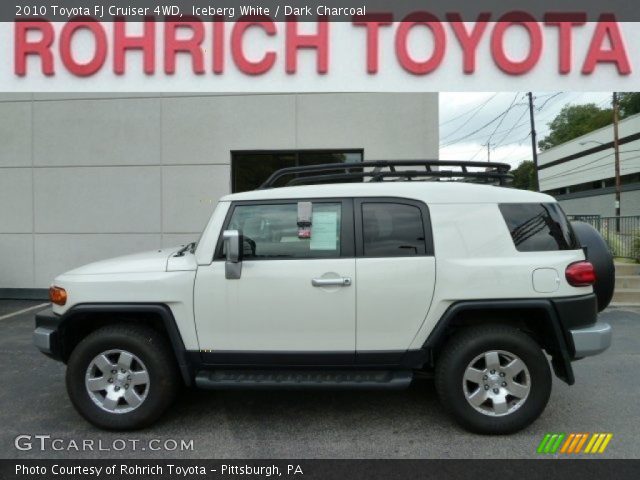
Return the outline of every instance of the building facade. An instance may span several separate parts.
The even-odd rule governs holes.
[[[281,167],[331,161],[357,162],[362,160],[438,158],[438,95],[433,93],[407,94],[256,94],[252,95],[100,94],[0,94],[0,297],[23,296],[48,286],[57,274],[94,260],[196,241],[220,196],[254,187],[268,174]]]
[[[594,215],[604,217],[614,216],[616,211],[615,198],[615,161],[613,139],[613,124],[542,152],[538,157],[540,190],[557,197],[568,215]],[[640,215],[640,114],[626,118],[619,122],[620,173],[622,188],[620,207],[622,216],[631,216]]]

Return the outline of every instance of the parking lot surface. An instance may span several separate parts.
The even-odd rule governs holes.
[[[64,382],[65,366],[42,355],[31,344],[34,311],[6,317],[12,313],[35,306],[42,302],[0,301],[0,367],[2,383],[0,390],[0,455],[4,458],[526,458],[540,457],[535,452],[543,436],[550,432],[612,432],[613,438],[602,458],[640,458],[640,444],[637,436],[640,424],[640,310],[609,309],[600,316],[614,327],[613,346],[604,354],[574,363],[576,383],[572,388],[556,379],[549,405],[539,420],[526,430],[510,436],[490,437],[467,433],[452,422],[439,405],[432,381],[416,381],[409,390],[389,392],[257,392],[253,391],[211,392],[186,389],[171,410],[154,426],[141,432],[105,432],[92,427],[77,414],[67,398]],[[19,451],[14,444],[18,435],[30,435],[32,448]],[[151,450],[167,444],[169,449],[183,440],[194,445],[191,450]],[[49,435],[43,451],[34,435]],[[85,441],[93,442],[93,450],[81,447]],[[52,439],[60,439],[53,448]],[[581,458],[593,457],[582,453]]]

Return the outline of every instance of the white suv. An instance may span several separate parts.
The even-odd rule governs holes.
[[[210,389],[263,388],[405,388],[419,375],[433,375],[443,404],[464,427],[482,433],[510,433],[527,426],[544,411],[552,384],[547,352],[556,375],[570,385],[575,381],[570,361],[604,351],[610,344],[611,328],[597,319],[597,312],[608,305],[613,291],[613,263],[601,236],[584,224],[570,224],[552,196],[468,181],[504,182],[509,166],[501,164],[417,161],[302,167],[276,172],[261,189],[222,197],[197,243],[93,263],[58,276],[50,290],[53,309],[37,314],[34,342],[41,351],[67,364],[67,389],[75,408],[91,423],[107,429],[132,429],[149,425],[168,408],[182,384]],[[313,185],[271,188],[287,181],[291,184],[309,183]],[[462,166],[462,171],[445,170],[448,165]]]

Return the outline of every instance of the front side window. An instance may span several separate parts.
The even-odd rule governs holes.
[[[570,250],[579,248],[575,235],[568,220],[558,204],[553,203],[543,204],[536,204],[521,203],[517,204],[504,204],[498,205],[503,216],[517,250],[524,252],[566,250]]]
[[[362,204],[363,242],[363,256],[380,257],[413,256],[426,254],[426,247],[424,223],[421,210],[417,207],[412,205],[396,203],[380,203],[368,202]]]
[[[300,227],[298,203],[264,205],[239,205],[234,208],[227,229],[241,231],[244,238],[244,256],[246,260],[257,259],[333,258],[341,256],[341,203],[321,203],[313,202],[311,212],[311,228]]]

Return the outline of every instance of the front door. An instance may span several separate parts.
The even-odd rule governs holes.
[[[210,359],[212,363],[246,363],[337,364],[352,363],[355,356],[355,297],[355,267],[353,229],[353,208],[351,200],[321,199],[302,206],[312,224],[309,229],[300,222],[300,201],[237,202],[231,205],[223,230],[239,230],[244,238],[244,255],[240,279],[225,279],[225,258],[219,245],[213,263],[198,268],[195,289],[195,312],[199,343],[205,360]]]

